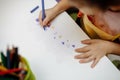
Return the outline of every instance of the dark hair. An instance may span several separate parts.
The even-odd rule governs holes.
[[[92,6],[96,6],[100,8],[101,10],[105,10],[112,6],[116,6],[120,5],[120,0],[86,0],[88,4],[90,4]]]

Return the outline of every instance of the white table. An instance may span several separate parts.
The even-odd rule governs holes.
[[[81,47],[85,45],[80,44],[80,40],[88,39],[88,37],[78,26],[69,16],[68,14],[64,12],[55,19],[52,23],[51,27],[46,31],[44,31],[42,27],[40,27],[39,23],[35,21],[39,14],[41,7],[33,13],[30,13],[31,10],[38,5],[40,6],[42,1],[38,0],[0,0],[0,51],[4,51],[5,52],[7,44],[8,45],[14,45],[19,47],[19,52],[22,56],[26,57],[30,64],[30,66],[32,70],[36,77],[36,80],[120,80],[120,73],[107,57],[103,57],[96,67],[92,69],[90,67],[91,63],[81,64],[79,64],[77,60],[74,59],[74,55],[79,53],[75,53],[73,48],[72,45],[75,45],[75,47]],[[45,0],[45,8],[49,8],[55,5],[57,3],[53,0]],[[65,43],[63,46],[61,43],[63,40]]]

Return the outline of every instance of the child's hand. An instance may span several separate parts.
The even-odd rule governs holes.
[[[75,57],[76,59],[80,59],[79,63],[80,62],[81,63],[86,63],[92,61],[93,61],[92,65],[91,66],[92,68],[95,67],[95,66],[99,61],[102,57],[108,53],[111,53],[112,51],[111,47],[112,49],[111,45],[112,46],[111,44],[112,42],[102,40],[96,39],[92,39],[94,40],[86,40],[82,41],[82,43],[88,45],[86,46],[85,47],[76,49],[75,51],[79,53],[84,53],[82,54],[76,55]]]
[[[42,22],[42,12],[40,11],[39,17],[40,25],[43,26],[49,26],[51,21],[57,16],[57,12],[53,9],[55,8],[51,8],[46,10],[45,11],[46,17]]]

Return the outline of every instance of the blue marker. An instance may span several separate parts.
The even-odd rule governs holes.
[[[30,11],[32,13],[36,11],[39,7],[40,6],[37,6]]]
[[[42,22],[44,20],[46,16],[45,13],[44,1],[45,0],[41,0],[42,4]],[[43,26],[44,30],[46,30],[45,26]]]

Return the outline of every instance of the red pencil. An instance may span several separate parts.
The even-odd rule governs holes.
[[[14,68],[14,69],[10,69],[5,71],[0,71],[0,75],[2,76],[8,74],[15,72],[18,72],[24,69]]]

